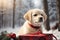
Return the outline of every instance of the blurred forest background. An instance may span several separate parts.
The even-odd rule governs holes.
[[[10,27],[14,28],[15,27],[19,27],[23,24],[25,20],[24,20],[23,16],[29,9],[40,8],[38,9],[43,9],[45,11],[48,16],[47,22],[46,23],[48,27],[47,26],[47,30],[51,29],[49,28],[50,26],[49,27],[50,23],[50,22],[54,22],[59,21],[60,23],[59,19],[60,21],[59,17],[60,13],[60,8],[58,7],[60,7],[59,3],[60,1],[58,0],[0,0],[0,28],[6,27]],[[60,28],[60,27],[59,26],[59,28]]]
[[[58,21],[60,24],[60,7],[59,9],[60,5],[59,6],[60,2],[59,0],[0,0],[0,28],[10,27],[15,28],[16,27],[20,27],[24,22],[25,21],[23,17],[26,12],[31,9],[37,8],[41,9],[45,11],[48,17],[46,22],[46,26],[47,30],[50,30],[50,23],[52,23]],[[57,28],[60,30],[60,27]],[[60,25],[59,24],[59,26],[60,26]]]
[[[51,27],[55,25],[56,25],[57,21],[58,23],[58,24],[56,28],[58,28],[58,32],[56,29],[53,33],[59,40],[60,38],[60,31],[59,33],[60,29],[60,0],[0,0],[0,32],[5,31],[7,31],[11,33],[12,32],[16,33],[17,34],[20,27],[21,26],[22,26],[25,21],[23,17],[26,12],[31,9],[37,8],[41,9],[45,11],[48,17],[46,23],[46,29],[49,30],[50,30]],[[13,30],[13,28],[14,28],[14,29]]]

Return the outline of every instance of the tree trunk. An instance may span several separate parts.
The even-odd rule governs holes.
[[[47,0],[43,0],[44,10],[47,15],[46,27],[47,30],[50,30],[49,19],[48,7],[48,3]]]
[[[59,22],[58,31],[60,31],[60,0],[56,0],[57,8],[57,15],[58,13]]]
[[[14,29],[15,25],[15,9],[16,5],[15,4],[16,0],[13,0],[13,26],[12,26]]]

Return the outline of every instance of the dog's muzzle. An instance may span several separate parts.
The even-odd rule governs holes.
[[[39,20],[39,22],[43,22],[43,17],[40,17]]]

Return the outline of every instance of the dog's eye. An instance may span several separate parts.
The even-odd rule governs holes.
[[[43,14],[40,15],[43,16]]]
[[[37,16],[37,14],[34,14],[34,16]]]

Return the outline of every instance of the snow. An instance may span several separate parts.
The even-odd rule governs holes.
[[[0,34],[1,32],[6,30],[8,33],[12,33],[11,32],[16,34],[17,37],[20,29],[21,28],[17,26],[13,29],[12,27],[2,28],[0,30]],[[53,33],[59,40],[60,38],[60,31],[59,33],[57,28],[56,30],[53,31]],[[52,22],[54,23],[50,23],[51,26],[55,25],[56,22]]]
[[[0,33],[3,31],[7,31],[9,33],[15,33],[16,35],[17,36],[19,32],[20,27],[14,27],[16,28],[9,27],[5,27],[7,28],[2,28],[0,29]]]

